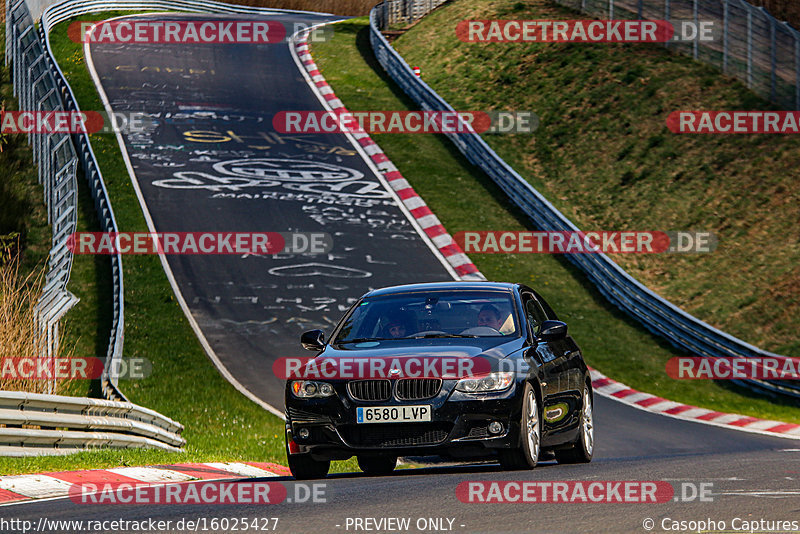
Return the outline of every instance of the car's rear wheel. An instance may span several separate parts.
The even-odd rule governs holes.
[[[374,476],[382,476],[390,474],[395,469],[397,462],[397,456],[358,456],[357,459],[359,467],[366,474]]]
[[[574,463],[586,463],[590,462],[593,456],[594,442],[594,434],[593,413],[592,396],[588,384],[584,386],[579,434],[572,448],[555,451],[556,458],[559,463],[567,464]]]
[[[541,423],[540,412],[535,391],[529,383],[525,386],[520,424],[520,443],[518,447],[513,449],[499,449],[498,455],[501,466],[505,469],[509,470],[532,469],[537,465],[541,448]]]

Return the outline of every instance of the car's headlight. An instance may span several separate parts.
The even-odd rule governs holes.
[[[500,391],[504,390],[510,387],[514,380],[514,372],[495,372],[480,378],[474,378],[462,379],[457,383],[456,390],[469,393],[478,393]]]
[[[332,396],[335,392],[333,387],[331,384],[324,382],[299,380],[291,382],[291,390],[294,396],[300,398],[319,398]]]

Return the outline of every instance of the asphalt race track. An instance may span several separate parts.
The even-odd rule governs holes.
[[[331,257],[170,256],[168,260],[193,315],[226,367],[249,389],[278,408],[282,407],[280,383],[269,370],[274,357],[299,354],[296,338],[303,329],[330,326],[350,300],[368,288],[414,281],[445,280],[452,278],[392,200],[367,167],[342,135],[308,136],[292,140],[273,133],[270,116],[280,109],[315,110],[321,107],[299,74],[286,45],[124,46],[94,45],[91,54],[113,109],[161,113],[157,128],[148,134],[124,140],[156,230],[324,231],[335,238]],[[725,521],[729,533],[734,519],[800,520],[800,442],[734,431],[647,413],[604,398],[595,398],[596,451],[592,464],[563,467],[548,461],[531,471],[504,472],[492,465],[461,465],[397,471],[391,476],[370,478],[360,474],[334,475],[325,481],[326,502],[313,504],[233,505],[86,506],[63,499],[33,502],[3,509],[3,516],[27,519],[171,520],[227,517],[280,518],[275,531],[290,533],[392,532],[348,528],[348,518],[410,517],[410,532],[647,532],[645,519],[654,520],[653,532],[662,532],[663,519]],[[674,486],[678,500],[657,504],[565,503],[547,504],[471,504],[458,501],[455,488],[462,482],[494,480],[668,481]],[[278,161],[288,171],[305,162],[320,166],[317,182],[285,181],[267,188],[258,182]],[[360,173],[351,191],[360,202],[319,203],[334,172]],[[680,502],[682,484],[711,483],[710,503],[688,492],[686,502]],[[417,519],[444,518],[447,529],[418,530]],[[324,21],[324,17],[277,16],[282,21]],[[291,479],[273,479],[286,482],[290,499],[295,493]],[[248,177],[252,180],[226,181],[226,177]],[[173,116],[178,109],[190,116]]]
[[[156,232],[328,232],[334,246],[329,254],[265,256],[205,255],[167,255],[169,265],[191,312],[214,351],[230,372],[250,391],[282,412],[283,398],[282,382],[272,374],[272,363],[278,357],[310,355],[299,346],[299,334],[313,328],[330,329],[357,297],[372,288],[399,284],[453,279],[344,135],[282,135],[273,131],[273,114],[283,110],[324,110],[295,65],[287,44],[147,44],[127,45],[92,43],[91,57],[113,111],[146,113],[155,123],[145,131],[123,136],[128,153]],[[284,15],[273,18],[292,29],[295,23],[316,24],[332,17]]]
[[[226,517],[279,518],[277,532],[310,534],[357,532],[346,528],[347,517],[409,517],[413,524],[420,518],[453,518],[452,533],[594,532],[644,533],[643,521],[650,517],[659,526],[653,532],[665,532],[660,527],[662,519],[689,520],[710,519],[727,522],[728,533],[733,519],[800,519],[800,467],[797,460],[798,441],[756,435],[687,422],[640,411],[600,397],[596,403],[596,453],[592,464],[563,467],[549,461],[530,471],[504,472],[491,465],[428,468],[410,471],[396,471],[392,476],[372,478],[359,474],[330,476],[325,482],[326,503],[308,504],[285,503],[273,505],[175,505],[145,506],[76,504],[67,499],[26,504],[2,509],[3,515],[37,522],[40,517],[55,519],[141,520],[154,519],[171,520]],[[471,504],[458,501],[455,490],[460,482],[493,480],[586,481],[664,480],[681,489],[681,483],[712,483],[712,502],[672,502],[657,504],[562,503],[554,504]],[[291,479],[274,478],[269,481],[285,481],[290,499],[295,493]],[[413,526],[408,532],[421,532]]]

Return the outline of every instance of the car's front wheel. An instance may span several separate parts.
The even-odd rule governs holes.
[[[571,449],[555,450],[556,460],[560,463],[564,464],[575,463],[586,463],[590,462],[593,456],[594,442],[594,432],[593,413],[592,396],[588,384],[584,386],[579,435]]]
[[[390,474],[395,469],[397,462],[397,456],[358,456],[357,459],[359,467],[366,474],[374,476],[382,476]]]
[[[498,454],[500,463],[503,468],[509,470],[532,469],[537,465],[541,448],[541,423],[540,412],[535,391],[531,385],[527,383],[524,390],[523,396],[522,413],[520,423],[520,443],[516,449],[499,449]]]
[[[316,460],[309,454],[297,454],[288,456],[288,465],[293,476],[298,480],[302,480],[324,478],[327,476],[330,466],[330,461],[324,461]]]
[[[325,478],[329,472],[330,464],[330,460],[316,460],[309,453],[299,454],[291,454],[289,444],[290,437],[287,431],[286,442],[286,451],[289,469],[296,480],[301,480]]]

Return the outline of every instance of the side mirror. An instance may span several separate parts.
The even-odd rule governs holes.
[[[301,344],[304,349],[311,351],[321,351],[324,347],[325,335],[322,330],[311,330],[303,333],[301,336]]]
[[[539,333],[538,339],[542,341],[554,341],[564,339],[567,335],[567,324],[561,321],[547,320],[542,323],[540,334]]]

